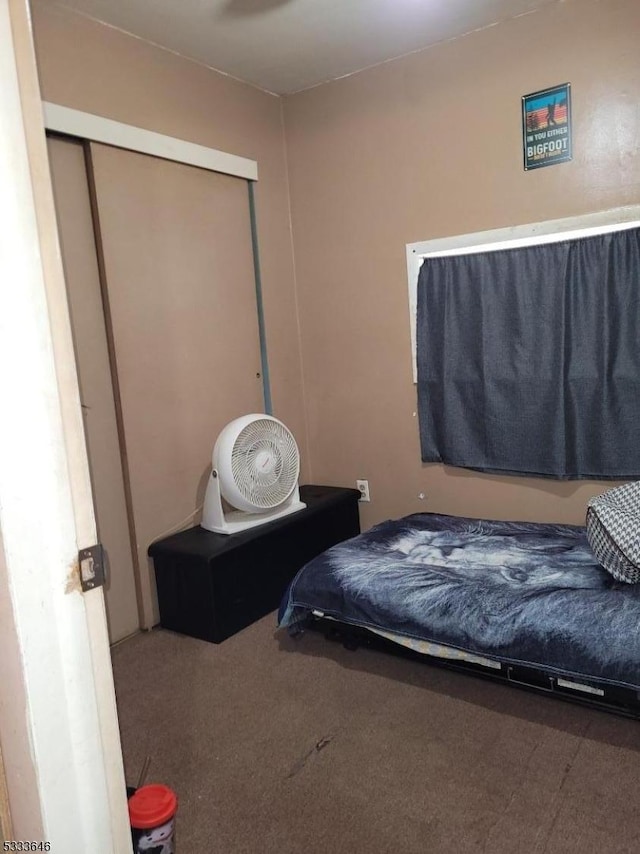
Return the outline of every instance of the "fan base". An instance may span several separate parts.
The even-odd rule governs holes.
[[[255,514],[251,514],[240,511],[231,511],[223,515],[224,519],[222,523],[215,524],[210,528],[205,525],[204,520],[201,526],[216,533],[225,534],[231,534],[236,533],[256,527],[286,516],[306,508],[306,504],[299,501],[294,501],[288,505],[284,505],[273,511]]]
[[[259,526],[304,509],[306,505],[300,499],[298,486],[293,490],[288,499],[273,509],[262,512],[254,513],[233,509],[225,511],[223,507],[218,472],[214,469],[211,473],[205,496],[201,525],[204,529],[217,533],[227,535],[237,533]]]
[[[287,501],[272,510],[259,513],[251,513],[235,510],[224,511],[222,505],[217,478],[210,477],[210,482],[205,499],[201,527],[212,532],[228,535],[241,532],[273,521],[306,508],[306,504],[300,501],[297,487]]]

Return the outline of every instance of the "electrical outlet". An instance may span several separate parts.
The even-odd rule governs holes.
[[[356,480],[356,488],[361,492],[360,502],[370,502],[369,484],[368,480]]]

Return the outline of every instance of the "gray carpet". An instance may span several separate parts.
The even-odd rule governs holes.
[[[296,641],[275,630],[275,615],[271,615],[217,646],[160,630],[134,637],[112,650],[127,780],[134,785],[147,753],[152,759],[147,782],[165,782],[178,793],[177,854],[316,854],[464,854],[471,851],[492,854],[597,854],[640,851],[640,816],[637,803],[640,786],[640,724],[468,676],[365,650],[350,652],[311,633]]]

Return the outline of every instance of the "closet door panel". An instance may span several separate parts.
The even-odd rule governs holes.
[[[102,253],[117,374],[146,625],[157,621],[153,579],[145,553],[150,542],[189,517],[202,503],[213,443],[222,427],[235,416],[263,410],[261,370],[247,183],[240,179],[97,144],[90,145]]]
[[[108,573],[105,597],[111,643],[138,631],[139,624],[134,571],[108,348],[84,151],[81,143],[58,138],[49,138],[48,147],[76,358],[98,534],[106,554]]]

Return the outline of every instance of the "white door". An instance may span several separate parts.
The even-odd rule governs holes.
[[[0,252],[0,382],[2,410],[0,425],[0,681],[2,685],[0,728],[14,840],[49,840],[52,850],[76,854],[124,854],[132,851],[102,590],[80,592],[77,550],[92,544],[96,537],[76,373],[62,269],[60,260],[28,6],[25,0],[0,0]]]

